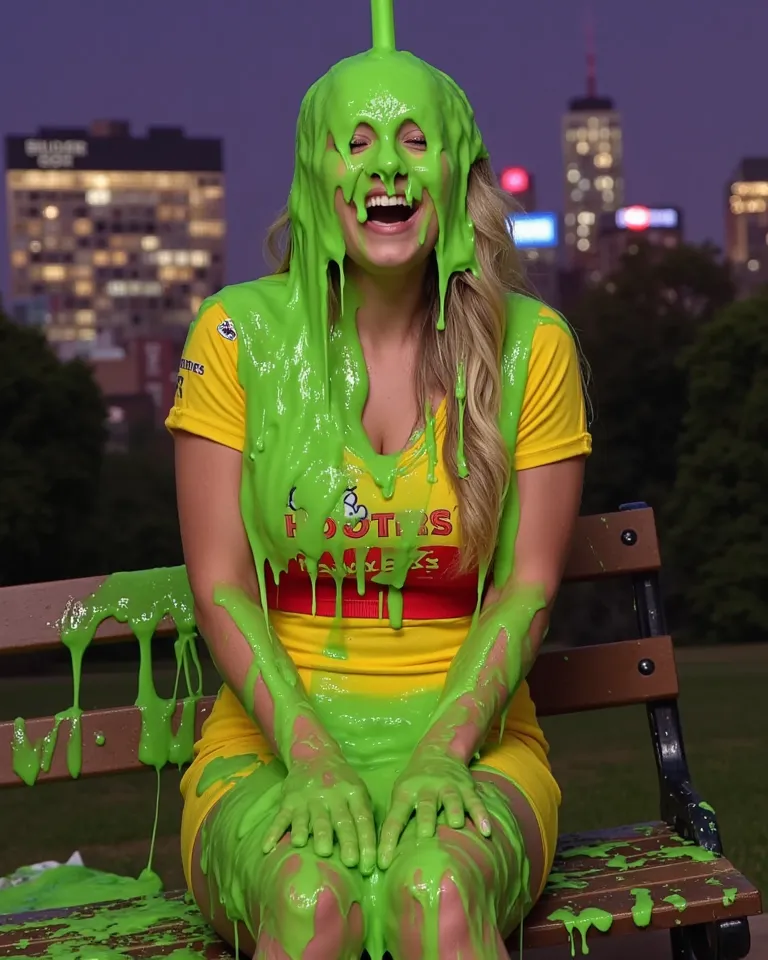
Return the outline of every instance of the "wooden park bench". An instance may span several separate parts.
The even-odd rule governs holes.
[[[760,893],[724,856],[714,812],[692,788],[677,708],[678,683],[672,642],[666,631],[658,583],[660,560],[653,512],[642,504],[633,504],[616,513],[580,518],[565,580],[574,581],[630,577],[640,638],[541,653],[529,681],[540,716],[645,703],[659,778],[660,820],[561,837],[556,862],[547,890],[524,925],[524,948],[563,945],[567,957],[569,936],[575,937],[575,950],[581,952],[580,930],[591,922],[590,940],[669,929],[675,960],[740,960],[750,949],[748,917],[761,913]],[[111,949],[126,957],[197,957],[213,960],[233,957],[230,949],[209,932],[186,895],[178,891],[151,898],[0,918],[0,957],[66,956],[85,958]],[[40,652],[59,643],[56,624],[69,601],[87,598],[103,580],[97,578],[0,589],[0,653]],[[135,706],[84,713],[82,777],[138,769],[139,714]],[[19,786],[12,768],[13,723],[0,724],[0,786]],[[63,734],[40,782],[67,778],[66,738]],[[98,641],[130,640],[129,627],[110,619],[98,630]],[[52,718],[41,718],[28,724],[30,738],[42,738],[51,728]],[[197,703],[197,728],[213,706],[212,696]],[[166,618],[159,629],[170,633],[174,625]],[[93,743],[97,732],[104,734],[101,747]],[[518,936],[509,946],[516,951]]]

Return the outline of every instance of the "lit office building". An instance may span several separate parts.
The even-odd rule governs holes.
[[[118,342],[148,335],[164,327],[186,327],[203,299],[223,285],[225,232],[222,145],[219,139],[187,137],[180,128],[150,128],[146,136],[132,136],[127,122],[95,122],[90,129],[41,129],[32,136],[13,136],[6,138],[6,176],[11,264],[11,305],[20,317],[33,317],[51,342],[86,351],[95,341]]]
[[[601,217],[597,239],[597,269],[602,280],[620,268],[623,257],[638,252],[640,244],[663,250],[678,247],[683,240],[683,213],[678,207],[652,207],[634,205],[620,208],[616,212],[604,213]]]
[[[730,264],[739,295],[747,297],[768,284],[768,158],[747,158],[741,162],[728,184],[726,192],[726,257]]]
[[[587,54],[587,96],[574,98],[563,117],[562,130],[565,194],[564,217],[564,243],[567,269],[591,273],[597,270],[596,240],[601,217],[605,213],[617,210],[623,203],[622,137],[621,118],[610,98],[597,95],[594,52],[590,47]]]

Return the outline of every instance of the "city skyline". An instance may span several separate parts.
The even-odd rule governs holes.
[[[207,0],[172,1],[159,9],[145,0],[106,9],[96,0],[86,0],[73,12],[40,0],[11,0],[4,11],[6,34],[13,40],[0,66],[0,80],[6,93],[0,133],[5,136],[38,127],[87,125],[94,117],[127,118],[137,133],[156,123],[183,126],[190,135],[223,137],[228,181],[228,281],[240,281],[264,272],[261,250],[265,229],[288,194],[293,160],[293,132],[300,99],[309,84],[335,60],[363,49],[369,44],[369,13],[367,0],[339,0],[326,10],[307,0],[276,10],[257,10],[249,0],[231,0],[226,6]],[[753,106],[760,84],[761,40],[768,28],[768,9],[727,13],[713,0],[679,0],[673,11],[660,0],[649,0],[641,9],[614,9],[604,0],[595,4],[598,94],[612,97],[621,112],[625,134],[625,202],[681,206],[685,212],[688,238],[723,243],[723,185],[743,156],[768,154],[768,138],[756,124]],[[525,166],[536,175],[539,208],[563,211],[560,120],[569,100],[585,91],[584,10],[579,6],[550,0],[516,10],[498,0],[486,0],[467,21],[466,6],[450,0],[406,2],[397,3],[398,43],[451,73],[464,88],[474,106],[496,169],[512,164]],[[8,250],[2,237],[0,287],[8,294]],[[46,23],[46,31],[34,30],[34,21]]]

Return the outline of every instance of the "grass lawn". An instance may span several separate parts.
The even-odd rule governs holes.
[[[732,649],[680,650],[681,711],[694,784],[717,811],[728,857],[768,895],[768,714],[765,698],[768,691],[768,646]],[[146,865],[155,803],[155,775],[150,771],[133,774],[2,790],[0,794],[0,821],[3,825],[3,843],[0,847],[0,877],[22,864],[48,859],[64,859],[78,849],[89,866],[135,875]],[[544,724],[552,745],[552,762],[563,788],[562,830],[570,831],[652,819],[658,815],[656,776],[644,709],[627,708],[551,719]],[[0,679],[0,719],[50,714],[70,704],[69,678]],[[178,851],[178,828],[180,815],[179,772],[170,769],[161,775],[160,808],[155,866],[169,888],[183,884]],[[90,708],[131,703],[135,695],[135,667],[122,667],[86,675],[83,704]],[[157,669],[159,687],[168,689],[169,671]],[[206,689],[216,688],[212,677]]]

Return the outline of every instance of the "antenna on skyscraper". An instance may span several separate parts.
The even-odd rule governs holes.
[[[586,76],[587,98],[595,98],[597,94],[596,59],[596,46],[593,8],[591,3],[587,3],[586,12],[585,28],[586,50]]]

